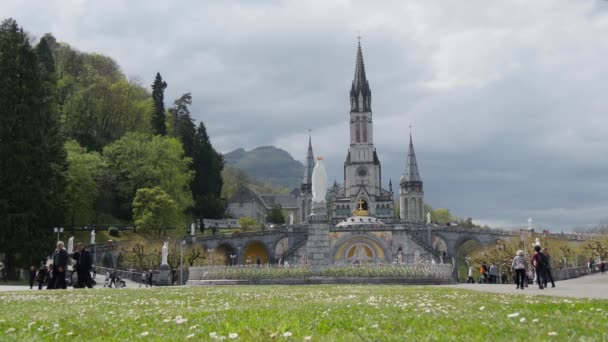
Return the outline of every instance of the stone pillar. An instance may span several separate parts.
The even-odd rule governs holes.
[[[330,260],[329,249],[330,245],[329,236],[329,224],[326,206],[325,202],[313,202],[312,212],[309,218],[310,223],[309,234],[307,244],[307,257],[309,265],[311,266],[314,273],[319,273],[323,267],[329,264]]]

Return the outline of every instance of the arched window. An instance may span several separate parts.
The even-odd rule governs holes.
[[[361,140],[360,123],[360,118],[358,117],[356,117],[355,122],[356,137],[356,141],[358,144]]]

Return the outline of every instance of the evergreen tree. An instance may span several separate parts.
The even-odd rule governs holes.
[[[10,276],[14,276],[16,267],[24,267],[39,263],[43,256],[50,254],[53,243],[51,228],[63,222],[63,212],[62,193],[65,186],[64,173],[67,167],[64,143],[54,111],[55,105],[53,78],[53,70],[42,66],[52,65],[52,55],[46,54],[44,44],[35,50],[30,45],[29,38],[13,19],[7,19],[0,24],[0,160],[2,164],[0,176],[0,252],[5,253],[5,264]],[[40,60],[36,54],[36,50],[41,53]]]
[[[281,205],[275,205],[277,206],[273,206],[267,216],[267,221],[271,223],[278,224],[284,224],[285,222],[285,218],[283,214]]]
[[[222,176],[221,175],[224,165],[223,156],[214,149],[207,134],[205,126],[201,121],[195,135],[195,149],[193,157],[193,165],[195,173],[191,187],[193,195],[195,201],[194,214],[197,218],[222,218],[224,213],[224,204],[220,198],[223,184]]]
[[[190,114],[188,106],[192,104],[192,98],[191,93],[186,93],[178,99],[174,101],[174,107],[169,110],[170,115],[173,122],[172,126],[173,128],[173,135],[181,140],[184,150],[185,155],[192,158],[194,154],[196,135],[196,127]]]
[[[164,91],[167,87],[167,83],[162,80],[160,73],[157,73],[154,83],[152,85],[152,95],[154,106],[154,112],[152,118],[152,126],[155,133],[161,135],[166,135],[167,131],[166,126],[166,120],[164,104]]]

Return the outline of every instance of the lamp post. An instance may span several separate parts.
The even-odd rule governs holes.
[[[180,244],[180,285],[183,285],[183,248],[186,242],[185,240],[182,240]]]
[[[502,284],[502,264],[501,255],[501,251],[503,248],[502,243],[501,245],[501,240],[498,240],[497,250],[498,254],[498,262],[499,274],[500,282],[498,283]]]
[[[57,233],[57,243],[60,239],[60,233],[63,233],[64,232],[64,228],[63,227],[57,228],[59,227],[54,227],[54,233]]]
[[[231,254],[230,257],[232,262],[231,263],[234,267],[235,263],[236,254]]]

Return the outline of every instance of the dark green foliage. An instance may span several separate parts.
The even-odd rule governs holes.
[[[56,117],[55,108],[55,98],[52,88],[53,77],[52,60],[44,41],[36,50],[30,46],[28,37],[13,19],[7,19],[0,26],[0,159],[2,163],[0,174],[0,247],[6,256],[5,264],[11,276],[16,265],[37,264],[41,258],[50,253],[53,241],[50,229],[63,222],[63,210],[62,193],[65,185],[66,155],[63,145],[64,141]],[[41,55],[40,60],[36,54],[37,50]]]
[[[164,91],[167,87],[167,83],[162,80],[160,73],[157,73],[154,83],[152,85],[152,96],[154,107],[154,112],[152,116],[152,127],[155,134],[166,135],[167,131],[166,124],[166,119],[164,103]]]
[[[285,222],[285,218],[282,212],[282,207],[279,205],[272,207],[270,211],[267,216],[267,221],[271,223],[278,224],[284,224]]]
[[[222,172],[224,165],[223,156],[214,149],[207,134],[205,126],[201,121],[195,135],[194,153],[193,158],[194,178],[191,184],[192,193],[195,201],[194,214],[196,218],[222,218],[224,214],[224,204],[220,199],[223,183],[222,176]]]
[[[181,140],[184,150],[185,155],[192,158],[194,153],[196,141],[195,142],[196,127],[190,114],[188,106],[190,106],[192,102],[192,98],[190,93],[186,93],[174,102],[174,107],[168,110],[172,121],[173,135],[177,137]]]
[[[119,237],[120,233],[118,229],[119,228],[113,227],[109,227],[108,230],[108,234],[114,237]]]

